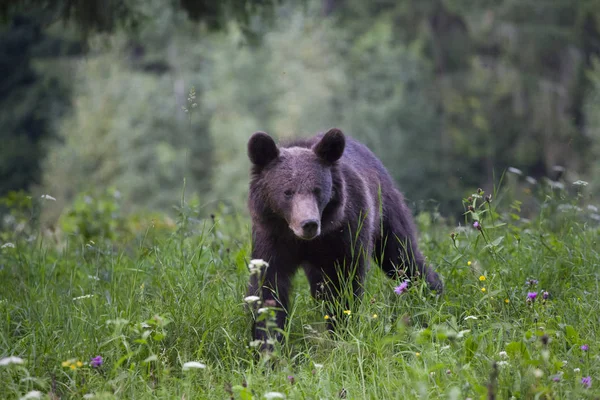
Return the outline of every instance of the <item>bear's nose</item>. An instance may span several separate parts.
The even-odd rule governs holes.
[[[301,225],[305,237],[313,237],[317,234],[319,227],[319,220],[309,219],[307,220],[302,221]]]

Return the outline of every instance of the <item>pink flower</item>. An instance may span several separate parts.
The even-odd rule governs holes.
[[[410,281],[406,280],[394,289],[394,292],[399,295],[403,293],[408,289],[409,282]]]
[[[481,230],[481,226],[479,222],[477,221],[476,220],[473,224],[473,227],[479,230]]]

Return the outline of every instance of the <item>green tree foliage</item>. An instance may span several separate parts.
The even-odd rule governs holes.
[[[52,145],[44,172],[46,189],[60,201],[71,200],[79,191],[103,190],[107,187],[113,187],[122,193],[124,208],[155,208],[167,209],[179,202],[186,178],[186,189],[204,198],[210,179],[212,147],[198,93],[188,90],[201,82],[196,78],[202,54],[194,50],[188,52],[184,62],[179,61],[179,55],[191,48],[194,37],[191,33],[163,37],[172,27],[184,22],[180,15],[165,13],[140,36],[138,44],[121,35],[100,38],[99,43],[110,43],[107,47],[100,45],[81,63],[76,75],[73,100],[74,110],[59,126],[60,140]],[[157,50],[166,45],[166,52]]]
[[[42,28],[40,16],[27,16],[17,15],[0,33],[0,197],[11,191],[27,189],[32,183],[40,183],[39,163],[45,156],[44,140],[52,134],[51,124],[63,115],[67,108],[69,88],[64,79],[64,75],[52,63],[61,57],[79,53],[81,48],[78,43],[56,35]],[[40,72],[42,66],[46,69]]]

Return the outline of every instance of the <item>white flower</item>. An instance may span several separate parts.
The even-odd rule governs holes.
[[[518,175],[522,175],[523,174],[521,170],[517,168],[513,167],[509,167],[508,170],[508,172]]]
[[[503,367],[509,365],[508,361],[498,361],[497,364],[499,367]]]
[[[206,365],[202,363],[194,361],[190,361],[183,364],[183,368],[181,368],[185,371],[187,371],[191,369],[205,369],[206,367]]]
[[[529,184],[534,185],[537,183],[537,180],[534,178],[530,176],[528,176],[527,175],[526,180]]]
[[[250,346],[253,347],[257,347],[263,343],[264,343],[264,341],[259,339],[255,340],[254,340],[249,343]]]
[[[323,368],[323,364],[315,363],[313,363],[315,368],[319,369]]]
[[[257,311],[258,314],[262,314],[262,313],[270,311],[269,310],[269,308],[265,307],[263,308],[259,308]]]
[[[11,356],[4,358],[0,359],[0,366],[6,366],[12,364],[23,364],[24,362],[24,360],[22,358],[13,356]]]
[[[466,329],[468,330],[462,330],[457,333],[456,338],[459,339],[463,338],[465,334],[469,333],[470,331],[470,329]]]
[[[88,393],[84,395],[83,398],[86,399],[90,399],[95,397],[95,394],[91,393]]]
[[[500,351],[499,354],[500,357],[503,358],[508,358],[508,355],[506,351]]]
[[[574,182],[573,181],[573,185],[579,186],[583,186],[584,187],[588,185],[588,182],[582,180],[578,180]]]
[[[268,263],[261,259],[254,259],[250,261],[250,266],[252,266],[256,268],[261,268],[265,266],[268,266]]]
[[[579,373],[581,371],[580,368],[574,368],[573,372],[575,373]]]
[[[244,298],[244,301],[248,303],[253,303],[261,299],[260,298],[260,297],[252,295]]]
[[[533,372],[535,377],[540,378],[544,375],[544,372],[540,369],[535,369]]]
[[[84,295],[76,297],[75,297],[71,300],[75,301],[83,299],[91,298],[95,296],[92,294],[87,294],[89,295]]]
[[[56,198],[52,197],[51,195],[45,194],[43,195],[41,195],[41,197],[42,199],[47,200],[56,201]]]
[[[0,248],[4,249],[5,248],[15,248],[15,245],[12,243],[8,242],[8,243],[3,244]]]
[[[264,397],[267,399],[284,399],[285,397],[286,396],[282,393],[278,392],[268,392],[264,394]]]
[[[476,320],[479,319],[475,316],[470,315],[470,316],[465,317],[464,320],[467,320],[472,319]]]
[[[30,391],[24,396],[20,398],[20,400],[35,399],[39,399],[42,397],[42,393],[39,391]]]

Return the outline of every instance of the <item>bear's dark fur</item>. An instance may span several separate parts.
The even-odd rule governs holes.
[[[425,264],[423,256],[417,248],[416,231],[411,214],[388,172],[379,160],[366,146],[345,136],[339,129],[331,129],[326,133],[278,147],[270,136],[262,132],[254,133],[248,143],[248,153],[252,166],[248,205],[252,219],[252,258],[267,261],[269,266],[260,274],[252,275],[248,294],[260,296],[262,304],[279,306],[276,316],[277,327],[284,329],[292,276],[301,265],[308,278],[313,296],[325,299],[330,306],[335,298],[346,307],[339,293],[348,287],[357,296],[361,295],[364,276],[372,255],[388,276],[398,278],[424,276],[431,289],[441,292],[443,285],[437,274]],[[253,328],[254,338],[263,341],[263,349],[271,347],[266,344],[267,334],[264,321],[259,321]]]

